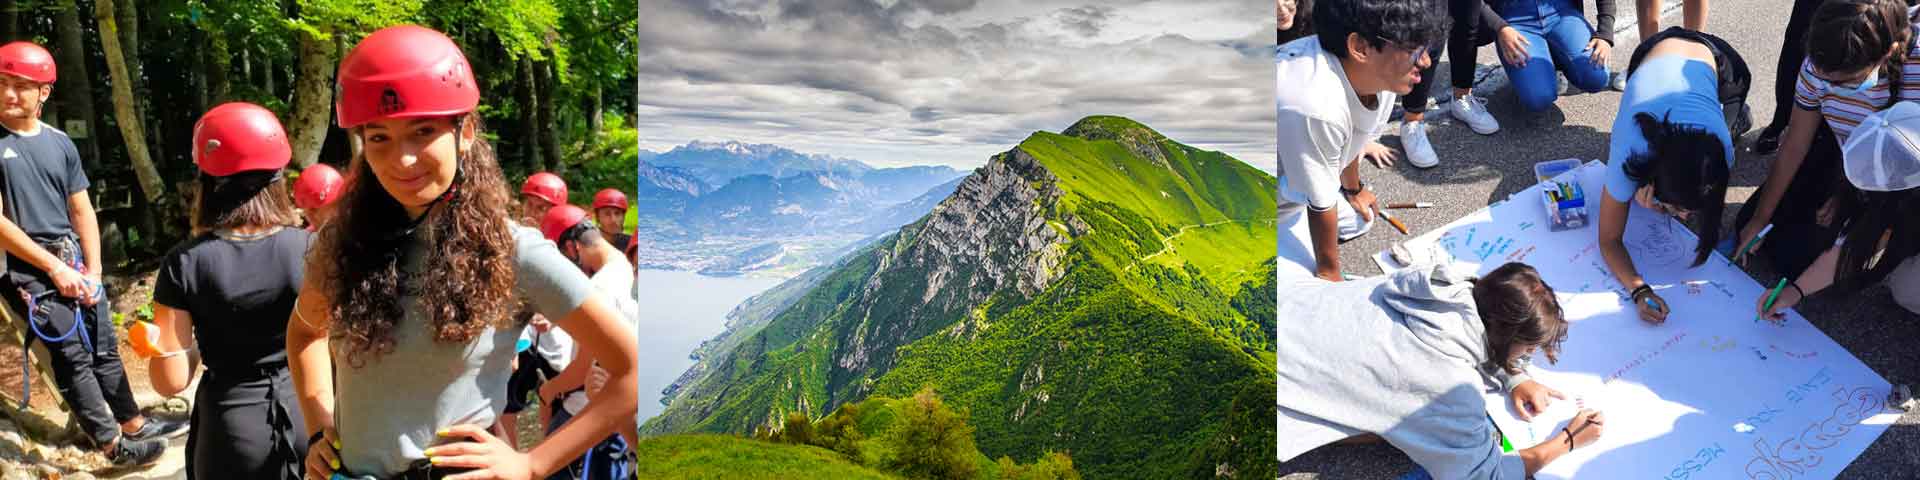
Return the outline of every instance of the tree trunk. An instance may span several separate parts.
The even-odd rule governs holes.
[[[190,54],[192,67],[188,72],[193,90],[196,111],[201,112],[207,111],[209,107],[206,60],[207,55],[205,46],[206,38],[205,34],[196,30],[189,33],[193,37],[189,43],[195,46],[194,51]]]
[[[535,130],[539,124],[536,105],[539,101],[533,71],[533,61],[529,58],[522,58],[519,66],[522,97],[520,117],[523,127],[521,145],[524,157],[529,163],[534,171],[544,171],[546,167],[541,156]]]
[[[330,122],[333,118],[332,89],[336,48],[332,40],[315,38],[311,35],[301,32],[295,32],[298,43],[298,72],[294,80],[294,104],[288,125],[290,138],[293,142],[293,161],[303,169],[315,163],[326,138]]]
[[[0,0],[0,34],[5,36],[0,37],[0,41],[14,41],[24,37],[19,20],[19,2],[15,0]]]
[[[228,74],[231,66],[231,55],[229,49],[229,44],[224,32],[220,31],[208,31],[209,47],[207,54],[209,61],[206,66],[211,99],[209,102],[216,105],[231,100],[231,85]]]
[[[57,64],[59,79],[64,80],[55,86],[54,90],[70,108],[66,109],[64,117],[86,122],[86,138],[75,138],[76,144],[87,154],[82,155],[83,165],[88,171],[100,172],[100,153],[93,121],[96,117],[94,109],[91,84],[93,80],[88,71],[85,60],[86,48],[83,40],[86,31],[80,20],[78,8],[74,0],[65,0],[61,4],[56,17],[58,52]],[[65,125],[54,125],[63,129]]]
[[[557,120],[557,81],[550,63],[535,64],[536,81],[541,101],[535,104],[539,122],[534,130],[529,132],[540,145],[543,157],[552,167],[555,174],[564,175],[568,166],[564,156],[560,153],[559,140],[559,131]]]
[[[591,99],[591,116],[589,120],[590,129],[587,141],[589,146],[598,141],[599,136],[604,126],[603,117],[604,113],[603,96],[603,86],[596,84]]]
[[[157,202],[165,192],[165,186],[148,154],[141,114],[137,113],[131,85],[131,79],[119,41],[114,13],[114,0],[97,0],[95,4],[95,17],[111,78],[116,116],[131,161],[145,197],[150,202]]]
[[[118,2],[115,6],[115,13],[121,46],[131,75],[134,80],[136,91],[144,91],[143,62],[140,61],[139,20],[137,5],[138,1],[130,0]]]
[[[278,90],[277,85],[277,79],[279,72],[273,60],[273,55],[267,54],[263,54],[262,63],[262,69],[264,73],[264,80],[265,90],[270,97],[285,99]]]

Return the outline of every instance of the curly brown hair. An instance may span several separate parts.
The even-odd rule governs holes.
[[[435,240],[427,250],[422,271],[409,273],[404,270],[407,246],[413,241],[404,207],[382,188],[364,158],[354,158],[347,179],[347,186],[335,208],[337,216],[321,228],[315,251],[320,256],[309,275],[318,275],[332,300],[330,339],[356,369],[364,365],[366,353],[377,356],[393,352],[396,332],[404,315],[399,301],[405,297],[416,297],[438,343],[459,344],[470,342],[488,327],[509,328],[514,327],[514,248],[506,207],[512,200],[492,148],[479,133],[484,131],[477,115],[469,114],[455,118],[455,135],[462,135],[466,123],[472,123],[476,140],[459,157],[453,193],[431,209],[415,231]]]

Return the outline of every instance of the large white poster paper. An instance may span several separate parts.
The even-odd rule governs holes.
[[[1489,414],[1516,449],[1537,445],[1562,428],[1580,405],[1605,411],[1607,422],[1604,438],[1548,465],[1537,478],[1830,479],[1867,448],[1899,415],[1886,404],[1890,384],[1793,311],[1782,326],[1756,320],[1756,302],[1767,290],[1716,252],[1700,267],[1690,267],[1696,237],[1672,219],[1635,206],[1624,238],[1637,269],[1671,307],[1665,325],[1642,323],[1600,256],[1595,225],[1555,233],[1546,228],[1541,186],[1535,186],[1404,244],[1417,257],[1443,261],[1483,274],[1505,263],[1519,260],[1535,267],[1554,290],[1571,326],[1557,365],[1536,353],[1530,371],[1535,379],[1570,396],[1530,423],[1518,420],[1499,391],[1487,394]],[[1605,165],[1593,161],[1567,175],[1578,175],[1596,217]],[[1384,251],[1374,259],[1387,271],[1398,267]]]

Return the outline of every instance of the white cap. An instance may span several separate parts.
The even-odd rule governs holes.
[[[1854,130],[1842,148],[1844,174],[1851,183],[1861,190],[1887,192],[1904,190],[1920,186],[1920,104],[1902,101],[1867,117]]]

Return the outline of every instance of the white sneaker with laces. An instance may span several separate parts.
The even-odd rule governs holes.
[[[1447,110],[1450,116],[1466,123],[1476,133],[1483,135],[1488,135],[1498,132],[1500,128],[1498,121],[1487,111],[1484,100],[1472,95],[1468,95],[1463,98],[1459,98],[1449,103]]]
[[[1438,164],[1437,156],[1432,148],[1423,122],[1417,121],[1409,121],[1402,124],[1400,132],[1401,142],[1407,162],[1418,168],[1431,168]]]

